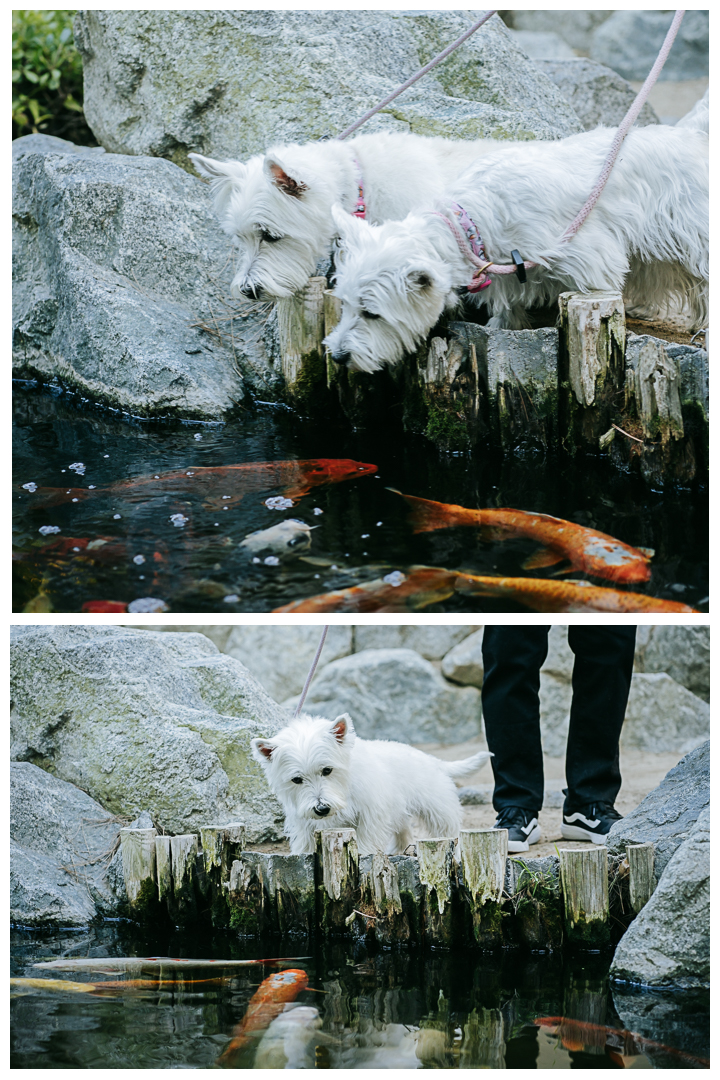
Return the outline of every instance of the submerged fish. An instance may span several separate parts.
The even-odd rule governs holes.
[[[524,537],[542,543],[542,549],[525,562],[523,569],[537,569],[568,560],[572,569],[619,583],[640,583],[650,579],[649,556],[647,551],[626,544],[606,534],[548,515],[511,509],[468,509],[462,506],[423,499],[398,493],[412,506],[413,512],[411,519],[416,533],[457,526],[476,526],[489,539]]]
[[[312,528],[316,528],[296,519],[287,519],[267,529],[256,531],[248,535],[237,547],[250,556],[259,557],[260,553],[265,553],[281,557],[298,556],[305,553],[310,549]]]
[[[104,600],[85,601],[81,608],[81,613],[126,613],[128,605],[124,602]]]
[[[565,582],[527,577],[519,578],[480,576],[461,573],[456,576],[455,589],[461,594],[508,598],[540,612],[578,612],[595,611],[618,612],[674,612],[697,613],[696,609],[684,604],[631,592],[627,592],[593,585],[587,582]]]
[[[190,467],[161,474],[143,476],[114,483],[105,487],[87,488],[39,488],[29,496],[32,505],[51,506],[70,501],[81,501],[95,495],[118,496],[133,500],[145,499],[165,493],[201,495],[210,509],[234,505],[249,493],[282,488],[284,495],[293,502],[308,493],[312,488],[377,473],[377,466],[348,459],[306,459],[293,461],[251,462],[242,464],[211,467]]]
[[[38,978],[10,978],[10,987],[24,988],[51,991],[59,991],[75,993],[91,993],[95,988],[93,983],[80,983],[67,980],[46,979]]]
[[[636,1057],[648,1050],[654,1050],[669,1054],[696,1066],[709,1068],[710,1062],[706,1059],[659,1043],[632,1032],[562,1017],[544,1017],[534,1019],[535,1025],[560,1038],[564,1047],[570,1051],[579,1051],[586,1048],[607,1050],[610,1057],[616,1064],[625,1067],[626,1059]]]
[[[295,962],[309,957],[279,958],[243,960],[219,960],[184,958],[154,957],[86,957],[64,958],[48,961],[38,962],[32,965],[35,968],[62,970],[91,970],[111,973],[117,971],[159,971],[163,969],[173,969],[177,971],[195,968],[208,968],[221,969]]]
[[[319,1010],[312,1006],[289,1003],[283,1010],[270,1024],[260,1040],[255,1056],[253,1067],[257,1069],[294,1069],[315,1067],[315,1049],[318,1043],[329,1041],[318,1031],[322,1026]]]
[[[283,1010],[286,1003],[294,1001],[298,994],[308,987],[308,977],[305,971],[298,969],[289,969],[272,975],[265,979],[251,999],[244,1017],[234,1030],[232,1039],[217,1061],[218,1066],[232,1067],[240,1051],[250,1045]]]
[[[456,573],[439,568],[417,566],[411,568],[407,575],[397,571],[356,586],[315,596],[274,609],[274,613],[295,612],[395,612],[418,610],[448,598],[453,594]]]

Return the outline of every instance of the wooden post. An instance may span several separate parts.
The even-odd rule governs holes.
[[[424,936],[428,944],[448,946],[452,943],[452,898],[454,871],[454,856],[455,840],[447,838],[419,839],[417,845],[420,883],[425,886],[424,909]]]
[[[322,342],[325,332],[325,292],[328,281],[323,277],[311,277],[304,288],[292,296],[277,301],[278,330],[283,373],[287,392],[293,402],[304,408],[318,411],[327,401],[327,377],[324,348]]]
[[[649,900],[656,886],[654,871],[654,846],[652,842],[627,846],[627,855],[629,866],[629,888],[630,904],[634,913],[638,914]]]
[[[561,896],[559,862],[557,856],[529,859],[518,856],[507,860],[506,890],[510,898],[511,914],[507,927],[508,935],[514,943],[536,950],[540,949],[552,951],[561,947],[563,940],[563,902]]]
[[[204,902],[210,907],[210,918],[214,926],[229,926],[230,913],[227,903],[227,893],[232,862],[239,857],[245,846],[245,826],[240,823],[229,823],[224,825],[213,825],[201,827],[200,836],[203,858],[203,871],[201,884]]]
[[[561,329],[559,365],[560,381],[560,436],[566,450],[572,454],[579,450],[597,452],[600,437],[607,434],[618,411],[618,396],[624,387],[625,319],[622,296],[611,292],[596,291],[587,293],[562,293],[559,298],[560,324]]]
[[[397,863],[390,860],[394,857],[379,853],[360,857],[360,898],[352,928],[362,936],[367,936],[383,944],[390,944],[409,941],[411,936],[409,920],[404,912],[400,892],[400,881]]]
[[[171,837],[167,835],[157,835],[155,839],[155,846],[158,892],[158,897],[162,902],[172,896],[172,873],[171,850]]]
[[[609,943],[608,855],[606,846],[589,849],[560,849],[559,853],[564,905],[566,934],[570,943],[591,948],[603,947]]]
[[[243,852],[241,856],[232,863],[227,894],[227,901],[230,912],[230,926],[242,936],[257,936],[267,927],[268,917],[265,884],[267,873],[268,854],[259,852]]]
[[[198,875],[199,837],[194,833],[170,837],[170,844],[172,875],[172,902],[173,916],[181,922],[194,921],[198,914],[197,893]]]
[[[470,915],[473,935],[476,943],[486,948],[502,946],[502,895],[505,883],[508,837],[507,829],[485,829],[460,832],[460,851],[464,896]]]
[[[266,892],[273,908],[278,931],[283,934],[309,936],[315,932],[315,883],[314,856],[309,854],[302,855],[274,854],[268,856],[267,867]]]
[[[318,915],[321,927],[327,933],[349,933],[347,921],[359,899],[359,858],[355,831],[351,829],[336,830],[322,829],[316,833],[316,849],[318,873],[317,882],[320,905]]]
[[[145,918],[155,911],[157,906],[156,861],[155,840],[157,833],[154,828],[133,830],[125,828],[120,830],[123,870],[125,885],[132,913],[138,918]]]

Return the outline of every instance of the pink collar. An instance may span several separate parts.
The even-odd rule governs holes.
[[[366,215],[366,208],[364,194],[364,188],[361,169],[359,161],[355,157],[354,162],[358,175],[358,194],[353,212],[351,211],[352,215],[358,218],[365,219]]]
[[[483,242],[476,225],[472,220],[465,209],[454,201],[451,205],[451,210],[464,232],[471,249],[478,259],[485,263],[486,257]],[[484,271],[474,277],[468,288],[468,292],[477,292],[491,285],[491,280]]]

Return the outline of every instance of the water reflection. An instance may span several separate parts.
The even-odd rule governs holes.
[[[317,947],[241,943],[221,936],[174,933],[158,940],[123,924],[106,925],[91,932],[57,935],[15,930],[12,943],[13,976],[38,977],[33,961],[62,955],[97,956],[99,972],[67,972],[68,980],[98,983],[118,978],[102,971],[102,955],[191,955],[226,959],[311,952],[311,959],[291,965],[307,971],[310,986],[248,1039],[234,1065],[243,1068],[654,1068],[701,1068],[709,1052],[709,1002],[707,993],[658,994],[611,991],[607,979],[609,956],[522,955],[516,952],[457,954],[403,950],[371,953],[358,944],[339,942]],[[37,990],[12,991],[11,1065],[16,1068],[212,1068],[216,1064],[270,969],[264,966],[232,971],[216,982],[189,982],[187,976],[133,989],[111,988],[90,994]]]

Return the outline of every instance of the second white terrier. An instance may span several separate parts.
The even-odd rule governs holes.
[[[337,362],[368,372],[396,363],[426,337],[444,310],[458,306],[460,289],[471,284],[476,267],[464,253],[442,215],[458,217],[471,241],[473,228],[481,235],[485,260],[510,265],[513,248],[526,260],[537,263],[523,285],[516,275],[496,276],[475,297],[490,310],[489,327],[515,329],[529,326],[527,308],[556,301],[561,291],[623,290],[628,311],[641,318],[658,318],[673,308],[688,310],[694,328],[706,325],[708,274],[708,137],[700,121],[687,117],[683,127],[650,126],[630,131],[599,200],[576,235],[563,244],[559,239],[590,194],[613,139],[614,129],[600,128],[554,142],[517,143],[480,159],[449,187],[433,208],[373,227],[335,206],[333,213],[342,241],[342,257],[336,261],[336,293],[342,301],[342,318],[325,342]]]
[[[285,828],[293,855],[314,852],[316,830],[354,828],[360,854],[401,854],[416,837],[457,837],[461,826],[461,806],[453,780],[473,773],[492,755],[484,750],[462,761],[446,762],[400,742],[362,739],[357,736],[348,713],[331,720],[302,714],[270,739],[252,739],[252,753],[263,767],[270,787],[285,811]],[[420,832],[413,834],[414,819],[419,824]]]

